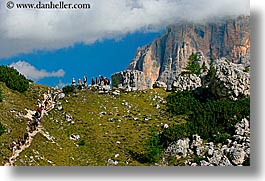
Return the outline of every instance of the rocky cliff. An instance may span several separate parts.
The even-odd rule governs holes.
[[[165,33],[156,39],[150,44],[137,49],[136,55],[127,68],[127,70],[138,70],[144,73],[145,84],[147,88],[152,88],[155,81],[159,81],[166,82],[174,79],[177,74],[187,65],[188,58],[194,51],[201,57],[202,61],[207,61],[211,58],[216,59],[224,57],[234,63],[241,63],[246,65],[250,65],[250,42],[249,21],[249,17],[239,17],[236,19],[232,19],[220,20],[213,23],[195,24],[184,22],[174,25],[168,26]]]
[[[200,87],[209,89],[211,93],[217,98],[229,98],[235,100],[240,97],[250,97],[250,72],[247,72],[243,65],[230,62],[224,58],[216,59],[214,69],[215,67],[215,73],[210,80],[207,79],[208,75],[203,75],[197,76],[194,74],[190,74],[178,75],[172,83],[171,88],[169,85],[167,90],[179,91],[190,90],[194,90]]]

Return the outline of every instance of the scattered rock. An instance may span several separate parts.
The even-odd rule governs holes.
[[[115,158],[119,157],[119,154],[115,154],[114,158],[115,156]]]
[[[120,94],[120,90],[116,90],[111,93],[114,95],[119,96]]]
[[[165,129],[169,128],[168,124],[164,124],[163,127]]]
[[[63,93],[59,93],[58,95],[58,99],[63,99],[65,96],[65,94]]]
[[[67,122],[72,122],[73,120],[72,116],[69,114],[65,114],[65,118]]]
[[[157,81],[153,84],[153,88],[161,88],[166,89],[167,88],[167,84],[161,81]]]
[[[76,134],[78,135],[71,134],[70,137],[71,140],[76,140],[80,139],[80,135]]]
[[[57,107],[57,108],[59,111],[63,110],[63,107],[60,103]]]
[[[177,158],[181,157],[185,158],[186,157],[193,157],[194,154],[198,156],[201,160],[199,164],[202,166],[241,166],[246,159],[250,157],[250,138],[249,121],[245,118],[235,125],[235,135],[232,136],[232,140],[227,139],[227,144],[222,145],[221,143],[216,145],[212,142],[204,143],[200,136],[196,134],[192,136],[192,141],[190,142],[188,138],[184,139],[180,139],[177,141],[170,144],[164,151],[164,155]],[[185,165],[191,165],[196,166],[196,164],[186,160]],[[237,139],[243,137],[238,142]],[[162,163],[166,162],[162,160],[164,162]]]
[[[10,128],[9,129],[8,127],[7,132],[9,135],[12,131],[12,129]]]

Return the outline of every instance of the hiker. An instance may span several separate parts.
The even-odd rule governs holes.
[[[107,85],[110,85],[110,81],[107,77]]]
[[[91,82],[92,86],[95,85],[95,80],[93,76],[92,79],[92,84]]]
[[[96,77],[96,85],[98,85],[99,84],[98,77]]]
[[[17,150],[17,145],[15,141],[13,141],[10,146],[12,150],[13,155],[14,155],[16,150]]]
[[[88,77],[84,76],[84,85],[86,88],[87,84],[87,78]]]
[[[42,116],[42,112],[44,107],[41,105],[42,106],[38,107],[36,112],[35,115],[36,118],[41,118]],[[48,103],[47,101],[46,103],[47,99],[45,102],[45,109],[47,107]]]
[[[46,110],[48,109],[49,101],[46,99],[44,103],[45,107],[45,111]]]
[[[103,80],[104,80],[103,76],[100,76],[100,83],[101,87],[103,84]]]
[[[41,118],[36,118],[34,123],[33,123],[35,131],[36,130],[38,130],[38,126],[39,126],[41,120],[39,119]]]
[[[82,86],[82,80],[80,78],[78,81],[78,86]]]
[[[24,140],[25,144],[27,144],[29,140],[29,135],[26,131],[26,133],[24,133]]]
[[[72,78],[72,86],[76,86],[76,82],[74,78]]]
[[[22,145],[23,140],[21,136],[19,136],[18,139],[18,146],[22,146],[23,144]]]
[[[105,86],[106,84],[107,86],[107,78],[105,76],[103,80]]]
[[[110,85],[110,80],[109,79],[105,77],[104,80],[104,85]]]

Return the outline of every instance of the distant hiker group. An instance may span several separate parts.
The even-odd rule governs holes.
[[[27,131],[29,132],[24,133],[23,137],[21,136],[18,137],[17,141],[14,141],[9,145],[10,151],[11,149],[14,156],[16,150],[20,150],[21,148],[21,146],[29,144],[29,140],[30,136],[29,133],[31,133],[36,130],[38,130],[38,128],[41,122],[41,120],[43,116],[43,112],[44,110],[48,111],[52,109],[53,107],[53,102],[56,98],[57,93],[53,90],[48,90],[48,93],[43,94],[43,101],[38,101],[38,106],[34,114],[33,116],[32,114],[32,121],[29,121],[27,127]]]
[[[110,80],[106,77],[101,76],[103,75],[99,75],[99,77],[94,78],[93,76],[91,80],[91,85],[94,86],[99,85],[97,86],[110,85]],[[85,88],[87,85],[87,78],[88,77],[84,76],[83,81],[83,83],[81,79],[78,79],[78,81],[77,85],[76,85],[76,81],[75,78],[72,78],[72,86],[84,86]]]

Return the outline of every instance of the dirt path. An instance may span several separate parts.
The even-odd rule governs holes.
[[[9,159],[9,163],[8,161],[4,166],[13,166],[16,160],[19,156],[21,152],[22,152],[31,146],[33,140],[35,136],[39,133],[43,135],[48,140],[60,147],[60,149],[62,149],[59,144],[55,142],[55,138],[50,135],[43,127],[41,124],[38,127],[38,129],[33,131],[34,132],[29,132],[29,127],[28,127],[31,121],[35,121],[33,120],[33,116],[35,113],[35,111],[27,109],[24,109],[28,112],[27,113],[24,117],[29,119],[28,123],[27,124],[27,130],[29,135],[29,139],[24,145],[20,146],[20,149],[15,151]],[[42,118],[45,114],[46,116],[50,110],[51,111],[54,107],[54,102],[51,102],[50,109],[46,111],[47,110],[43,110],[42,113]],[[44,104],[44,101],[43,102]]]

